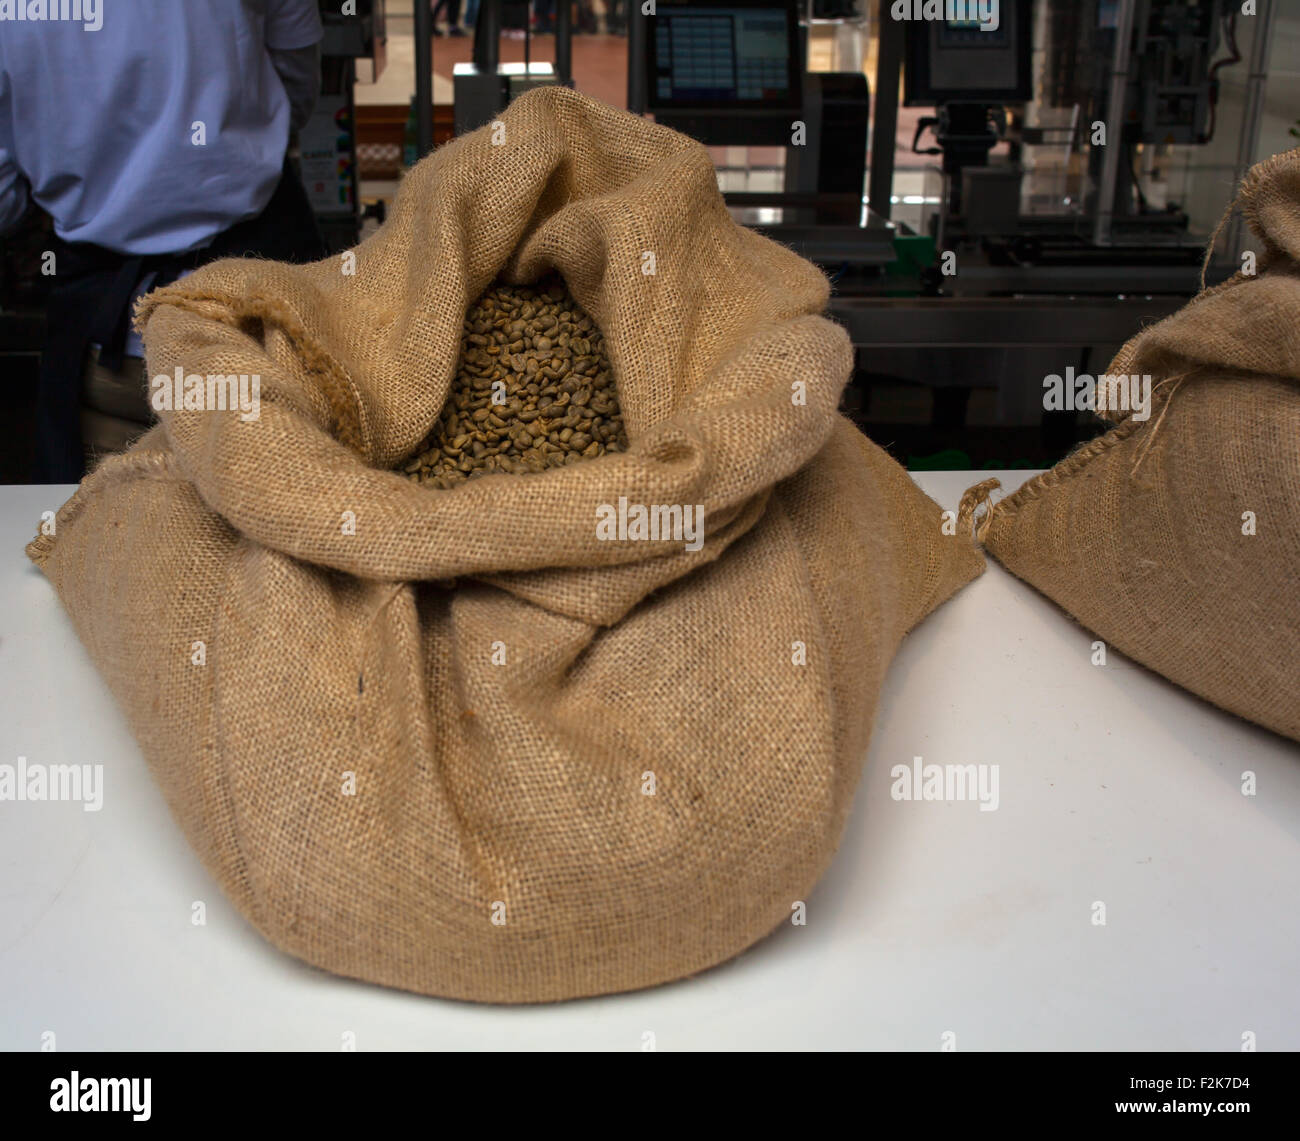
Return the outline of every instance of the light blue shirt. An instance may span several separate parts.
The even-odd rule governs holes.
[[[311,47],[323,34],[316,0],[0,0],[0,232],[18,221],[29,196],[53,217],[56,234],[70,242],[91,242],[122,253],[138,255],[181,252],[206,246],[218,232],[262,212],[280,179],[288,138],[291,104],[268,53]],[[45,19],[14,19],[19,13],[45,12]]]

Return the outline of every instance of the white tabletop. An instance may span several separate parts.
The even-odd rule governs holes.
[[[1238,1050],[1249,1032],[1260,1050],[1300,1049],[1300,747],[1220,712],[1112,652],[1105,666],[1092,665],[1092,635],[995,564],[909,636],[887,676],[863,780],[833,869],[807,900],[807,925],[786,927],[736,960],[693,979],[640,993],[541,1007],[486,1007],[414,996],[334,978],[276,952],[226,903],[174,824],[114,701],[91,665],[48,583],[22,553],[43,511],[58,507],[71,487],[0,487],[0,763],[103,764],[106,790],[101,812],[73,803],[0,802],[0,1049],[38,1049],[50,1031],[59,1050],[228,1049],[338,1050],[350,1031],[358,1049],[642,1049],[651,1033],[657,1049],[941,1049],[949,1032],[957,1049]],[[890,769],[919,755],[924,763],[998,765],[999,807],[893,799]],[[915,479],[948,508],[976,478],[997,474],[1009,490],[1033,473],[921,473]],[[207,926],[191,925],[192,902],[206,902]],[[1242,771],[1255,772],[1256,796],[1242,795]]]

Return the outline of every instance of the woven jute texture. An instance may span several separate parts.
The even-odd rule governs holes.
[[[137,446],[94,471],[28,552],[55,584],[82,638],[125,711],[177,818],[216,879],[251,922],[279,947],[331,971],[418,992],[486,1001],[542,1001],[646,987],[725,961],[790,917],[833,857],[863,761],[884,670],[905,632],[984,567],[968,524],[957,533],[897,465],[836,413],[853,357],[844,331],[823,317],[829,287],[817,268],[730,221],[706,151],[684,137],[560,88],[523,96],[492,126],[445,146],[410,172],[387,224],[346,258],[300,267],[244,260],[214,263],[143,303],[149,374],[260,374],[261,416],[246,423],[230,412],[168,411]],[[604,332],[629,431],[629,450],[537,475],[493,475],[443,491],[420,486],[389,470],[415,452],[437,417],[453,375],[465,309],[495,278],[528,283],[556,269]],[[597,508],[630,505],[704,505],[705,542],[597,540]]]
[[[1142,422],[1113,409],[1104,414],[1118,425],[994,507],[985,537],[987,547],[1008,569],[1049,596],[1109,644],[1213,703],[1287,736],[1300,739],[1300,160],[1299,148],[1252,168],[1235,202],[1253,231],[1258,273],[1241,272],[1129,341],[1106,371],[1110,375],[1152,377],[1154,395],[1150,418]]]

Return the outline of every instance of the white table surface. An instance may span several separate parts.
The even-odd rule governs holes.
[[[338,1050],[350,1031],[358,1049],[641,1049],[649,1031],[658,1049],[939,1049],[950,1031],[959,1050],[1116,1049],[1238,1050],[1249,1031],[1262,1051],[1300,1047],[1300,746],[1230,717],[1113,653],[1105,667],[1091,665],[1093,636],[996,564],[908,637],[886,679],[862,784],[834,867],[809,897],[807,926],[788,926],[732,962],[690,980],[639,993],[540,1007],[485,1007],[403,994],[328,976],[271,948],[224,899],[174,824],[121,715],[78,641],[49,584],[22,553],[43,511],[60,505],[71,487],[0,487],[0,762],[104,764],[104,809],[86,813],[80,804],[0,802],[0,1049],[38,1049],[50,1030],[59,1050],[226,1049]],[[1000,806],[892,800],[890,768],[922,755],[926,763],[999,765]],[[949,508],[975,479],[998,474],[1009,491],[1031,473],[919,473],[917,482]],[[192,901],[206,901],[207,926],[191,926]],[[1256,773],[1257,796],[1242,796],[1241,773]],[[1106,904],[1106,926],[1092,923],[1094,901]]]

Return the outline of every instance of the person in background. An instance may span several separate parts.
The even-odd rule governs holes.
[[[460,24],[461,0],[434,0],[432,11],[432,17],[435,22],[434,35],[439,36],[443,34],[436,28],[436,22],[441,11],[446,10],[448,29],[446,34],[452,37],[462,37],[467,34]]]
[[[83,0],[81,21],[59,19],[6,21],[0,39],[0,234],[19,223],[33,202],[52,217],[54,270],[37,396],[34,479],[38,482],[76,482],[84,475],[80,397],[97,371],[134,378],[147,417],[142,344],[130,327],[132,303],[142,294],[218,257],[251,255],[289,261],[315,260],[327,254],[301,183],[286,157],[291,132],[307,122],[319,93],[321,24],[316,0],[205,0],[203,4],[148,0],[113,5]]]
[[[595,34],[598,30],[598,22],[592,0],[576,0],[576,13],[570,24],[573,34]],[[538,34],[552,34],[555,30],[557,0],[534,0],[533,10],[535,18],[534,31]],[[575,0],[559,0],[560,3],[575,3]]]

